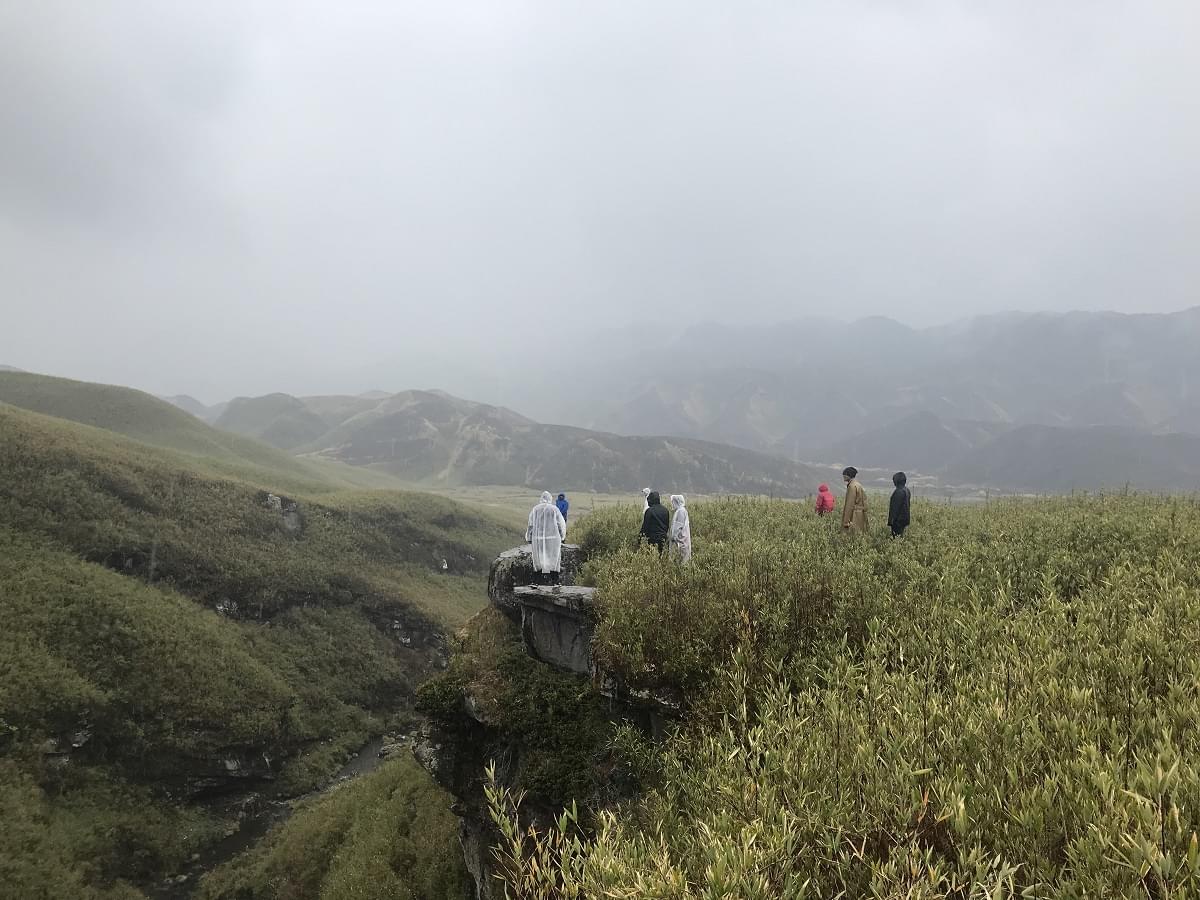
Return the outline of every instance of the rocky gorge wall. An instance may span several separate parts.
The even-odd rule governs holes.
[[[491,848],[497,839],[484,796],[485,767],[493,765],[498,784],[526,797],[521,807],[522,823],[546,827],[571,800],[593,809],[631,795],[637,787],[633,777],[608,749],[615,726],[628,723],[651,736],[660,736],[668,722],[679,715],[679,705],[671,698],[624,691],[620,681],[602,671],[593,658],[592,647],[597,622],[594,589],[575,584],[585,559],[577,546],[564,546],[562,585],[537,585],[529,544],[503,552],[492,564],[488,582],[489,606],[462,631],[448,671],[425,685],[419,694],[418,707],[429,718],[413,748],[417,760],[456,798],[452,810],[460,819],[460,837],[466,865],[475,880],[477,900],[500,900],[504,887],[495,877]]]

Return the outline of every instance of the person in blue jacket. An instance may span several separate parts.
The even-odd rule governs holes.
[[[569,507],[569,503],[565,497],[565,493],[559,493],[555,503],[559,511],[565,520],[567,516]]]

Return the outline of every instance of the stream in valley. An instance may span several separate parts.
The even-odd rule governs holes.
[[[273,800],[256,792],[240,795],[222,802],[220,810],[228,815],[237,817],[239,822],[237,830],[207,847],[182,871],[175,876],[144,889],[151,900],[190,900],[203,876],[255,846],[275,826],[289,818],[299,803],[327,794],[346,781],[376,771],[386,760],[380,755],[384,744],[384,737],[376,737],[363,746],[324,787],[291,800]]]

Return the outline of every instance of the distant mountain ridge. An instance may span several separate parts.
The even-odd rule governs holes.
[[[222,403],[211,406],[207,406],[200,401],[189,395],[177,395],[173,396],[166,396],[159,398],[210,424],[223,412],[227,404]]]
[[[936,478],[939,483],[961,489],[971,488],[1040,493],[1067,493],[1078,490],[1108,490],[1129,487],[1144,490],[1178,492],[1200,491],[1200,435],[1151,433],[1134,428],[1110,425],[1071,427],[944,421],[930,413],[917,413],[896,422],[850,438],[816,454],[820,461],[835,465],[851,464],[878,469],[898,469]]]
[[[992,486],[1002,489],[1044,493],[1067,493],[1079,490],[1119,490],[1123,488],[1178,493],[1200,491],[1200,435],[1184,434],[1155,435],[1132,429],[1108,426],[1072,428],[1034,425],[1018,427],[967,453],[940,472],[946,482],[958,485]]]
[[[608,400],[589,426],[619,433],[644,433],[647,429],[712,440],[803,459],[851,437],[919,413],[931,413],[943,421],[970,421],[1000,425],[1105,426],[1200,433],[1200,307],[1172,314],[1003,314],[919,330],[880,317],[849,324],[812,319],[760,327],[733,328],[696,325],[666,349],[673,366],[665,371],[652,356],[650,369],[631,365],[625,388]],[[572,387],[586,398],[586,384]]]
[[[566,426],[541,424],[504,408],[467,401],[439,391],[406,391],[379,399],[368,396],[296,397],[280,394],[233,400],[216,425],[290,451],[378,469],[412,482],[433,485],[518,485],[610,491],[634,491],[647,484],[700,493],[755,493],[799,497],[811,493],[823,475],[811,467],[753,451],[690,439],[615,435]]]
[[[816,452],[815,458],[824,462],[850,464],[875,468],[910,468],[925,474],[935,474],[976,448],[985,445],[1012,427],[1001,423],[958,421],[944,421],[931,412],[919,412],[876,429],[850,437]]]

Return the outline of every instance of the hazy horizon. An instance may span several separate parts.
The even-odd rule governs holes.
[[[219,396],[202,396],[191,390],[157,390],[151,385],[105,381],[101,378],[92,377],[85,371],[75,373],[43,370],[18,365],[0,357],[0,370],[9,365],[25,373],[67,378],[80,381],[107,383],[137,389],[163,398],[187,396],[209,407],[235,399],[250,398],[278,393],[301,397],[308,396],[337,395],[356,396],[378,392],[393,394],[409,391],[442,391],[468,400],[502,406],[512,406],[516,412],[533,415],[515,407],[522,404],[491,398],[487,389],[476,392],[446,387],[443,383],[408,383],[395,385],[336,374],[326,383],[308,376],[297,376],[296,383],[319,384],[315,389],[290,389],[286,384],[257,391],[239,391]],[[1013,316],[1018,317],[1052,316],[1057,317],[1085,314],[1142,315],[1138,310],[1126,313],[1116,310],[1068,310],[1058,311],[1009,309],[941,321],[919,326],[885,316],[870,316],[859,319],[844,319],[833,316],[817,317],[842,326],[851,326],[871,318],[889,319],[918,331],[954,326],[977,318]],[[749,325],[707,320],[690,323],[684,328],[768,328],[773,323],[757,323]],[[1148,315],[1170,315],[1200,309],[1198,305]],[[805,317],[798,317],[773,324],[804,321]],[[670,337],[679,337],[680,331]]]
[[[990,10],[946,2],[836,4],[786,10],[767,3],[569,6],[518,2],[496,5],[259,3],[81,5],[0,3],[0,364],[215,402],[239,395],[396,390],[425,385],[496,403],[496,369],[517,378],[532,347],[551,348],[568,368],[598,332],[677,331],[705,322],[764,324],[818,315],[850,320],[879,314],[918,327],[1011,310],[1171,312],[1200,304],[1200,110],[1199,5],[1178,0],[1149,7],[1113,1],[1052,8],[1025,1]]]

